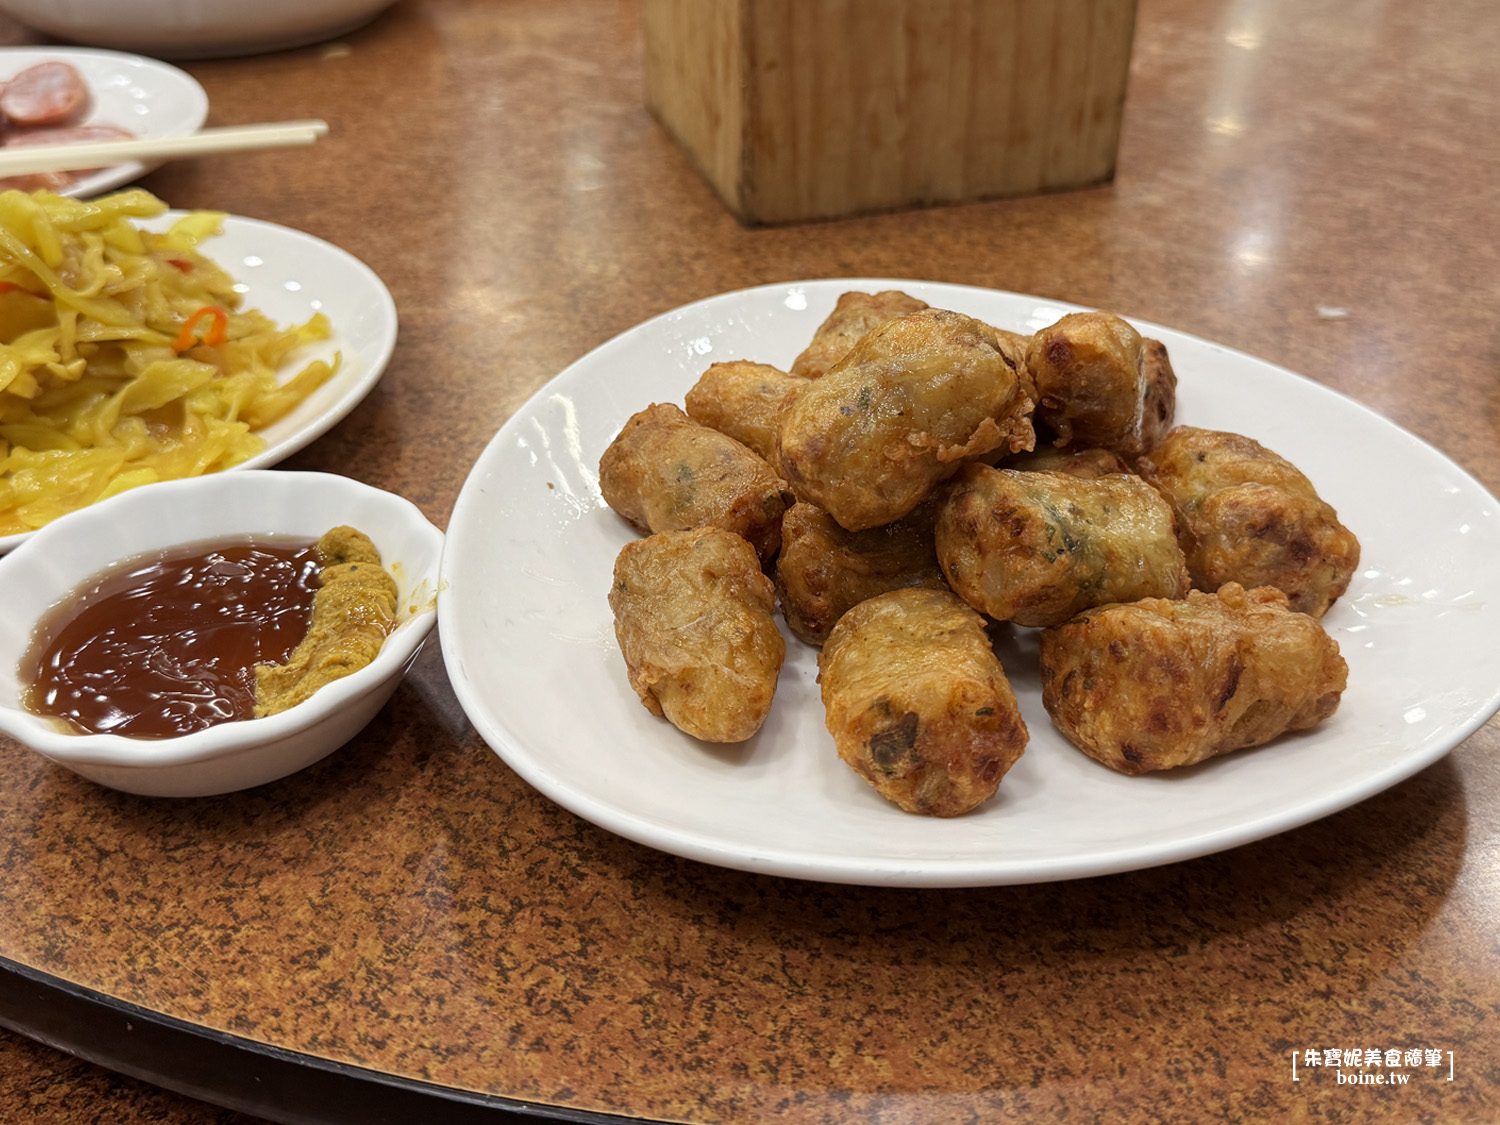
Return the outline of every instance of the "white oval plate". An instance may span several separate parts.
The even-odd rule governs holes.
[[[965,817],[943,820],[907,815],[886,802],[839,760],[823,721],[814,650],[787,634],[788,656],[768,723],[750,742],[723,748],[697,742],[647,712],[628,686],[607,600],[615,554],[636,533],[600,499],[598,458],[629,416],[653,401],[678,402],[710,362],[746,358],[787,368],[844,291],[894,289],[1030,334],[1078,307],[1004,292],[916,281],[852,279],[772,285],[718,296],[652,319],[598,348],[553,379],[505,424],[475,464],[452,513],[442,564],[439,625],[447,668],[462,705],[479,733],[518,774],[554,801],[610,831],[668,852],[742,870],[844,883],[941,887],[1039,882],[1120,872],[1204,855],[1307,823],[1383,790],[1442,757],[1500,708],[1500,505],[1481,485],[1430,446],[1359,404],[1282,368],[1172,330],[1133,320],[1142,332],[1165,341],[1179,377],[1178,422],[1254,436],[1301,467],[1363,543],[1362,569],[1324,621],[1350,665],[1349,687],[1335,716],[1314,730],[1169,775],[1128,778],[1092,761],[1061,737],[1041,705],[1034,631],[1018,629],[998,649],[1030,730],[1031,743],[992,801]]]
[[[223,222],[223,234],[205,242],[200,249],[244,286],[244,308],[258,308],[283,327],[308,320],[318,310],[328,315],[333,333],[331,339],[298,351],[281,372],[288,379],[314,360],[342,356],[339,371],[287,415],[257,432],[268,443],[262,451],[227,471],[269,467],[298,451],[336,425],[374,388],[390,360],[397,337],[397,313],[393,298],[380,278],[366,264],[340,248],[298,230],[255,219],[228,215]],[[139,225],[161,231],[186,212],[172,211]],[[0,536],[0,552],[9,551],[33,533]]]
[[[112,124],[129,130],[139,137],[167,137],[194,134],[207,119],[208,97],[199,83],[179,68],[142,56],[97,49],[57,47],[0,47],[0,83],[39,62],[55,60],[69,63],[79,71],[93,93],[93,106],[80,123]],[[100,170],[77,181],[61,194],[88,199],[137,179],[160,163],[129,162]]]

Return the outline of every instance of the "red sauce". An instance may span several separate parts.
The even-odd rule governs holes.
[[[307,633],[320,565],[312,542],[266,537],[199,544],[136,558],[90,579],[43,618],[21,667],[23,680],[30,682],[25,705],[35,713],[58,718],[81,732],[117,734],[142,739],[169,738],[253,715],[255,664],[285,662]]]

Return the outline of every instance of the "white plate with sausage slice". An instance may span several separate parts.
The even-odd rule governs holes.
[[[58,47],[0,48],[0,113],[4,114],[0,140],[4,145],[58,143],[70,140],[99,140],[180,136],[195,133],[207,118],[208,98],[200,84],[183,70],[150,58],[105,50]],[[0,187],[28,190],[44,186],[68,196],[90,199],[139,178],[156,165],[132,162],[92,171],[50,174],[62,178],[30,177],[0,182]]]
[[[1178,377],[1177,422],[1252,436],[1300,467],[1363,543],[1360,570],[1323,622],[1349,663],[1349,684],[1337,713],[1313,729],[1182,770],[1131,778],[1111,771],[1065,741],[1042,706],[1035,630],[1006,629],[996,647],[1020,703],[1031,741],[993,799],[967,815],[944,820],[909,815],[888,803],[841,762],[824,724],[814,650],[786,633],[787,654],[768,721],[750,741],[725,747],[698,742],[647,712],[629,686],[607,602],[615,556],[637,533],[602,501],[597,481],[600,455],[630,415],[653,402],[678,402],[712,361],[749,359],[787,368],[844,291],[893,289],[1028,335],[1076,307],[1034,297],[954,285],[882,278],[775,284],[714,297],[652,319],[583,356],[521,407],[486,448],[465,483],[450,519],[441,573],[439,625],[450,680],[476,730],[518,775],[561,805],[617,834],[677,855],[752,872],[854,884],[943,887],[1030,883],[1109,874],[1205,855],[1306,824],[1390,787],[1446,755],[1500,707],[1500,502],[1444,455],[1372,411],[1284,368],[1176,331],[1130,318],[1141,332],[1166,343]]]

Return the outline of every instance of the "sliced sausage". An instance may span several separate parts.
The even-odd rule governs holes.
[[[97,142],[131,139],[135,134],[121,127],[107,124],[93,124],[78,126],[43,127],[9,134],[4,138],[3,147],[19,147],[50,144]],[[29,192],[41,189],[63,192],[78,181],[100,170],[95,168],[69,171],[48,172],[0,178],[0,190],[15,189]]]
[[[87,108],[90,98],[88,86],[75,68],[62,61],[47,61],[35,65],[17,74],[0,93],[0,111],[14,125],[24,127],[61,124],[77,119]]]
[[[3,142],[5,147],[112,141],[131,139],[135,134],[117,125],[99,123],[97,124],[43,127],[14,132],[6,135]]]

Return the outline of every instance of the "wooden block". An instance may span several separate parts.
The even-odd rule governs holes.
[[[643,0],[648,106],[739,218],[746,223],[777,223],[1075,187],[1107,181],[1114,173],[1137,0]]]

